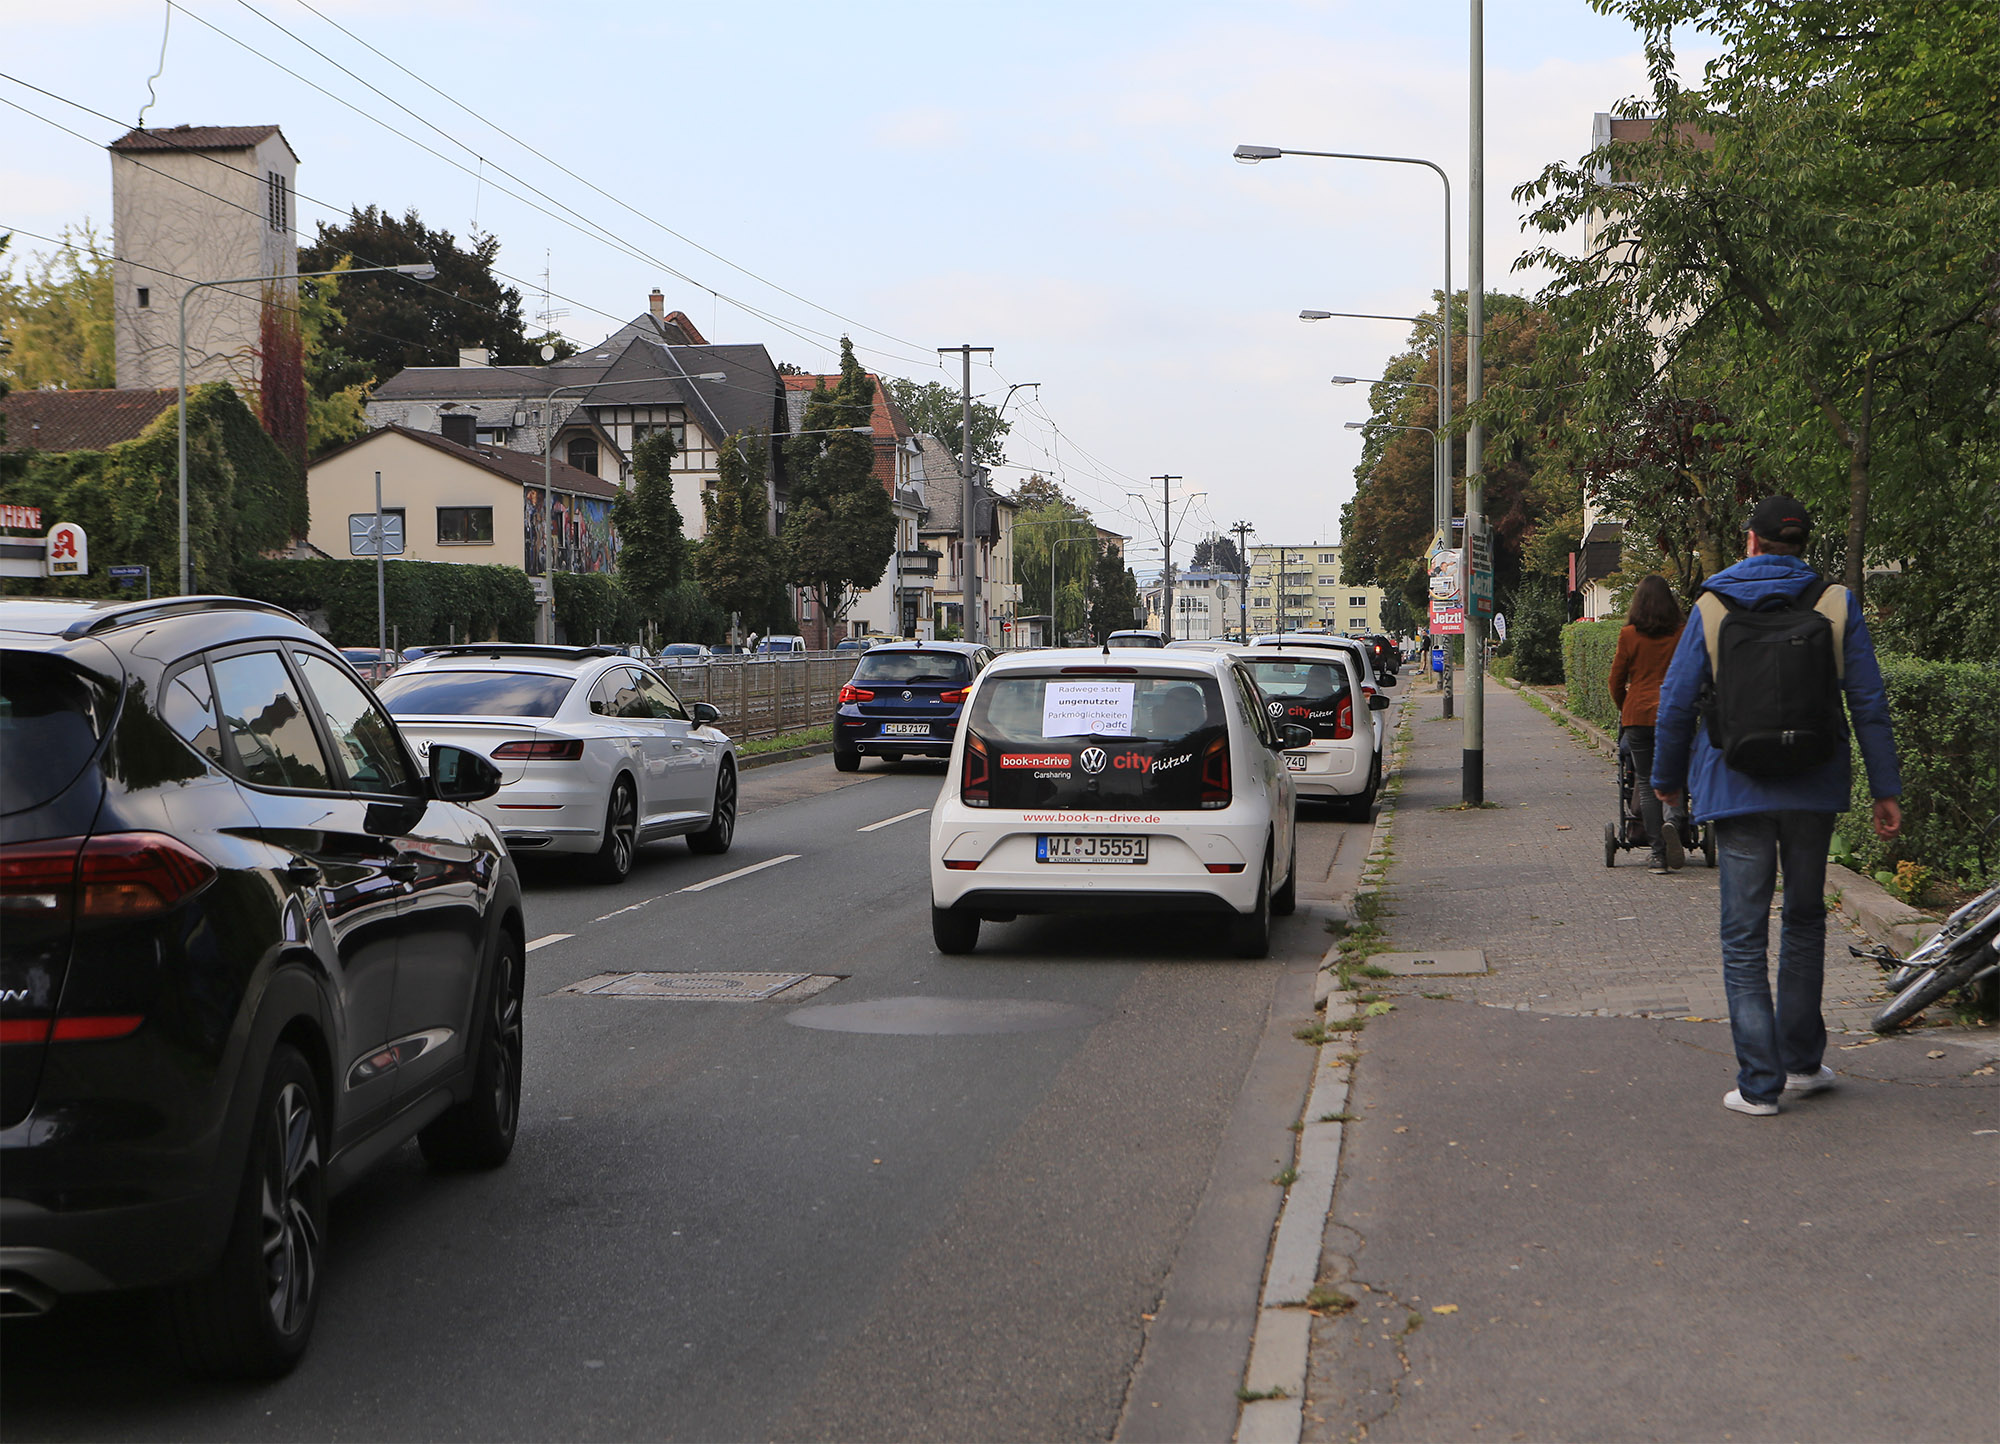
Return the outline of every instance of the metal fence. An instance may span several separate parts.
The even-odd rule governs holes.
[[[827,654],[778,654],[747,658],[717,657],[701,666],[661,668],[683,702],[708,701],[723,714],[718,726],[735,739],[761,738],[832,722],[839,692],[851,677],[861,654]]]

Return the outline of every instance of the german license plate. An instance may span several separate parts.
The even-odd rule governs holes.
[[[930,724],[922,722],[893,722],[882,724],[880,730],[882,736],[929,736],[931,732]]]
[[[1288,771],[1297,772],[1307,771],[1308,756],[1302,753],[1286,753],[1285,758],[1285,764]]]
[[[1148,837],[1104,835],[1039,835],[1037,841],[1037,861],[1043,863],[1088,864],[1121,864],[1144,865],[1148,857]]]

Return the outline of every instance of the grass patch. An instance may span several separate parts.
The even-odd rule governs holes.
[[[1271,1181],[1281,1187],[1287,1188],[1295,1182],[1299,1176],[1297,1168],[1292,1165],[1286,1165]]]
[[[1337,1288],[1325,1285],[1316,1285],[1306,1299],[1306,1307],[1324,1316],[1336,1316],[1347,1313],[1356,1307],[1355,1300]]]
[[[1357,1121],[1357,1115],[1347,1111],[1322,1114],[1317,1121],[1321,1123],[1347,1123]]]
[[[771,737],[738,741],[736,746],[737,755],[754,755],[801,746],[827,742],[832,739],[833,729],[831,723],[822,726],[779,734]]]
[[[1420,990],[1420,997],[1430,1000],[1448,1001],[1455,1000],[1455,995],[1449,992],[1432,992]]]
[[[1239,1387],[1236,1391],[1236,1396],[1241,1403],[1249,1403],[1275,1399],[1285,1399],[1290,1397],[1287,1391],[1280,1385],[1267,1391],[1259,1391],[1251,1390],[1246,1387]]]
[[[1370,979],[1381,979],[1395,976],[1390,970],[1370,963],[1363,963],[1353,968],[1354,976]]]

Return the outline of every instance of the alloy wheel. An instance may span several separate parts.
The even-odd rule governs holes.
[[[713,820],[713,827],[717,843],[725,850],[732,841],[737,811],[737,784],[734,768],[725,767],[719,772]]]
[[[267,1303],[276,1329],[285,1336],[295,1332],[309,1313],[317,1286],[322,1236],[312,1205],[322,1181],[319,1135],[310,1099],[297,1083],[288,1083],[280,1090],[268,1122],[274,1134],[262,1181],[260,1206]]]
[[[500,970],[494,981],[491,1027],[491,1043],[495,1051],[494,1090],[494,1117],[501,1133],[511,1135],[515,1127],[523,1053],[522,1008],[523,989],[522,961],[511,946],[501,948],[498,960]]]
[[[633,861],[637,843],[636,800],[629,786],[621,784],[614,789],[607,826],[611,835],[614,854],[614,865],[620,876],[629,870]]]

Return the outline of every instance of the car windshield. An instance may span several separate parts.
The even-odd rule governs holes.
[[[1278,720],[1308,726],[1317,738],[1351,737],[1353,728],[1352,700],[1346,669],[1334,658],[1321,661],[1250,657],[1243,660],[1265,698],[1283,710],[1272,715]],[[1339,718],[1344,705],[1347,710],[1346,730],[1342,732]]]
[[[970,680],[969,662],[963,654],[954,652],[869,650],[858,661],[853,678],[856,682],[895,683],[961,683]]]
[[[0,753],[7,761],[0,769],[0,812],[11,813],[49,801],[74,781],[93,757],[114,709],[115,696],[110,689],[65,661],[30,652],[8,651],[0,659]]]
[[[1185,675],[1008,675],[991,678],[976,697],[967,726],[983,752],[992,806],[1005,808],[1196,809],[1219,787],[1226,789],[1226,719],[1220,690],[1213,676]],[[1209,756],[1220,744],[1224,757]]]
[[[1166,644],[1160,637],[1147,634],[1113,634],[1107,640],[1107,646],[1122,648],[1162,648]]]
[[[376,695],[394,716],[434,716],[459,715],[553,717],[574,684],[575,678],[538,673],[455,670],[434,672],[402,671],[382,683]]]
[[[661,649],[660,656],[698,656],[702,654],[702,648],[694,644],[671,644]]]

